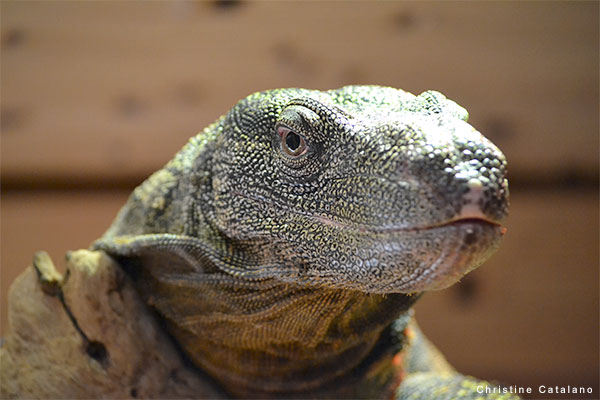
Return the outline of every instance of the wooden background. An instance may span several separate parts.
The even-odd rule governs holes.
[[[509,160],[512,204],[505,244],[492,260],[451,289],[425,295],[416,311],[425,332],[461,372],[518,385],[592,385],[598,399],[599,314],[598,295],[598,89],[598,2],[456,3],[342,2],[147,2],[0,2],[1,11],[1,324],[0,334],[6,330],[6,291],[13,278],[29,264],[34,251],[45,248],[60,265],[66,250],[86,247],[104,232],[132,189],[167,160],[193,135],[250,92],[277,87],[335,88],[346,84],[367,83],[399,87],[417,94],[430,88],[441,91],[471,111],[471,123],[502,148]]]

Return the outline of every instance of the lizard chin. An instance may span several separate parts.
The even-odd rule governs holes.
[[[354,290],[374,294],[411,294],[447,288],[458,281],[465,275],[478,267],[496,251],[506,230],[502,225],[497,222],[483,218],[464,216],[426,227],[395,229],[382,229],[375,231],[360,231],[349,227],[331,226],[332,241],[343,242],[335,235],[342,234],[354,235],[359,246],[348,250],[353,256],[345,260],[330,259],[325,263],[328,267],[305,270],[301,280],[307,283],[316,283],[333,288]]]
[[[420,231],[441,238],[444,247],[435,261],[413,273],[410,280],[402,282],[399,288],[401,293],[410,293],[444,289],[456,283],[464,276],[478,267],[490,257],[498,248],[502,238],[506,231],[505,227],[496,222],[481,218],[460,218],[438,225],[420,229]]]

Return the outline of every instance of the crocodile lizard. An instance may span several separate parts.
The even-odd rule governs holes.
[[[429,90],[417,96],[402,90],[378,86],[348,86],[335,90],[279,89],[250,94],[191,140],[168,164],[137,187],[109,229],[92,247],[109,253],[132,276],[143,299],[163,319],[165,327],[187,358],[232,397],[312,397],[468,399],[483,398],[480,381],[456,373],[419,331],[410,309],[422,292],[447,288],[482,263],[496,250],[505,231],[501,224],[508,210],[507,162],[498,148],[467,123],[468,111],[438,92]],[[514,398],[509,394],[493,394],[491,398]]]

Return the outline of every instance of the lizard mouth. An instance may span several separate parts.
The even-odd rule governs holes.
[[[427,231],[454,225],[468,224],[469,223],[495,226],[501,228],[502,236],[507,230],[497,221],[488,218],[482,213],[473,211],[459,215],[451,219],[437,223],[421,226],[400,225],[376,226],[370,226],[359,224],[353,224],[353,222],[336,220],[328,215],[299,212],[293,209],[286,210],[293,214],[311,218],[321,224],[342,229],[348,229],[364,233],[388,234],[416,231]],[[258,203],[265,203],[270,206],[274,206],[273,202],[265,198],[252,196],[241,192],[235,191],[231,194],[239,196]]]
[[[316,248],[312,241],[301,241],[300,245],[314,253],[319,253],[319,258],[307,259],[305,269],[299,274],[292,268],[287,280],[304,284],[316,284],[333,288],[356,290],[372,294],[403,293],[407,294],[442,289],[450,286],[488,259],[499,246],[502,237],[506,231],[499,221],[488,218],[479,208],[465,207],[453,218],[421,225],[393,224],[376,226],[358,223],[331,215],[285,210],[303,225],[311,222],[330,228],[321,233],[321,242],[329,245]],[[236,194],[254,202],[272,204],[269,200],[236,192]],[[320,269],[311,267],[320,264]]]
[[[354,229],[360,232],[366,233],[367,232],[381,234],[389,234],[405,232],[412,232],[433,230],[450,226],[473,225],[487,225],[499,228],[502,235],[506,233],[506,228],[501,225],[500,222],[489,219],[482,215],[459,216],[439,223],[421,226],[393,226],[373,227],[361,225],[354,227],[348,224],[333,220],[325,216],[319,215],[314,217],[321,223],[327,225],[345,229]]]
[[[412,289],[416,291],[438,290],[446,288],[459,281],[462,277],[480,266],[498,248],[499,244],[507,229],[498,222],[482,218],[467,217],[455,219],[442,224],[429,227],[424,230],[435,235],[439,231],[440,235],[446,236],[446,247],[435,261],[422,270],[414,281]]]
[[[414,230],[426,230],[439,228],[449,226],[479,225],[484,226],[488,226],[492,228],[498,228],[500,235],[504,235],[507,230],[502,224],[496,221],[483,217],[474,217],[460,217],[447,221],[443,223],[433,225],[422,228],[414,228]]]
[[[322,223],[334,224],[343,230],[344,228],[360,232],[372,238],[372,246],[390,251],[388,255],[382,254],[377,266],[382,269],[382,276],[375,279],[364,280],[360,277],[353,278],[359,283],[350,285],[360,290],[371,293],[414,293],[447,288],[458,281],[465,275],[480,266],[498,247],[507,229],[497,221],[489,219],[482,215],[464,215],[439,223],[416,227],[403,227],[391,226],[376,228],[359,228],[319,218]],[[380,254],[376,249],[374,254]]]

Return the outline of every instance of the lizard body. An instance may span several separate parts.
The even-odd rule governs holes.
[[[350,86],[330,91],[280,89],[252,94],[190,141],[175,158],[136,189],[107,232],[93,247],[114,256],[135,280],[142,297],[164,320],[167,329],[191,361],[217,381],[233,397],[388,397],[400,385],[399,398],[435,398],[428,387],[419,395],[419,385],[410,385],[412,373],[443,374],[437,389],[459,376],[423,337],[412,320],[410,308],[423,291],[444,289],[481,264],[496,250],[504,230],[500,224],[507,212],[508,192],[505,157],[495,146],[467,123],[468,113],[436,91],[415,96],[402,90],[375,86]],[[472,390],[463,399],[481,396]]]

